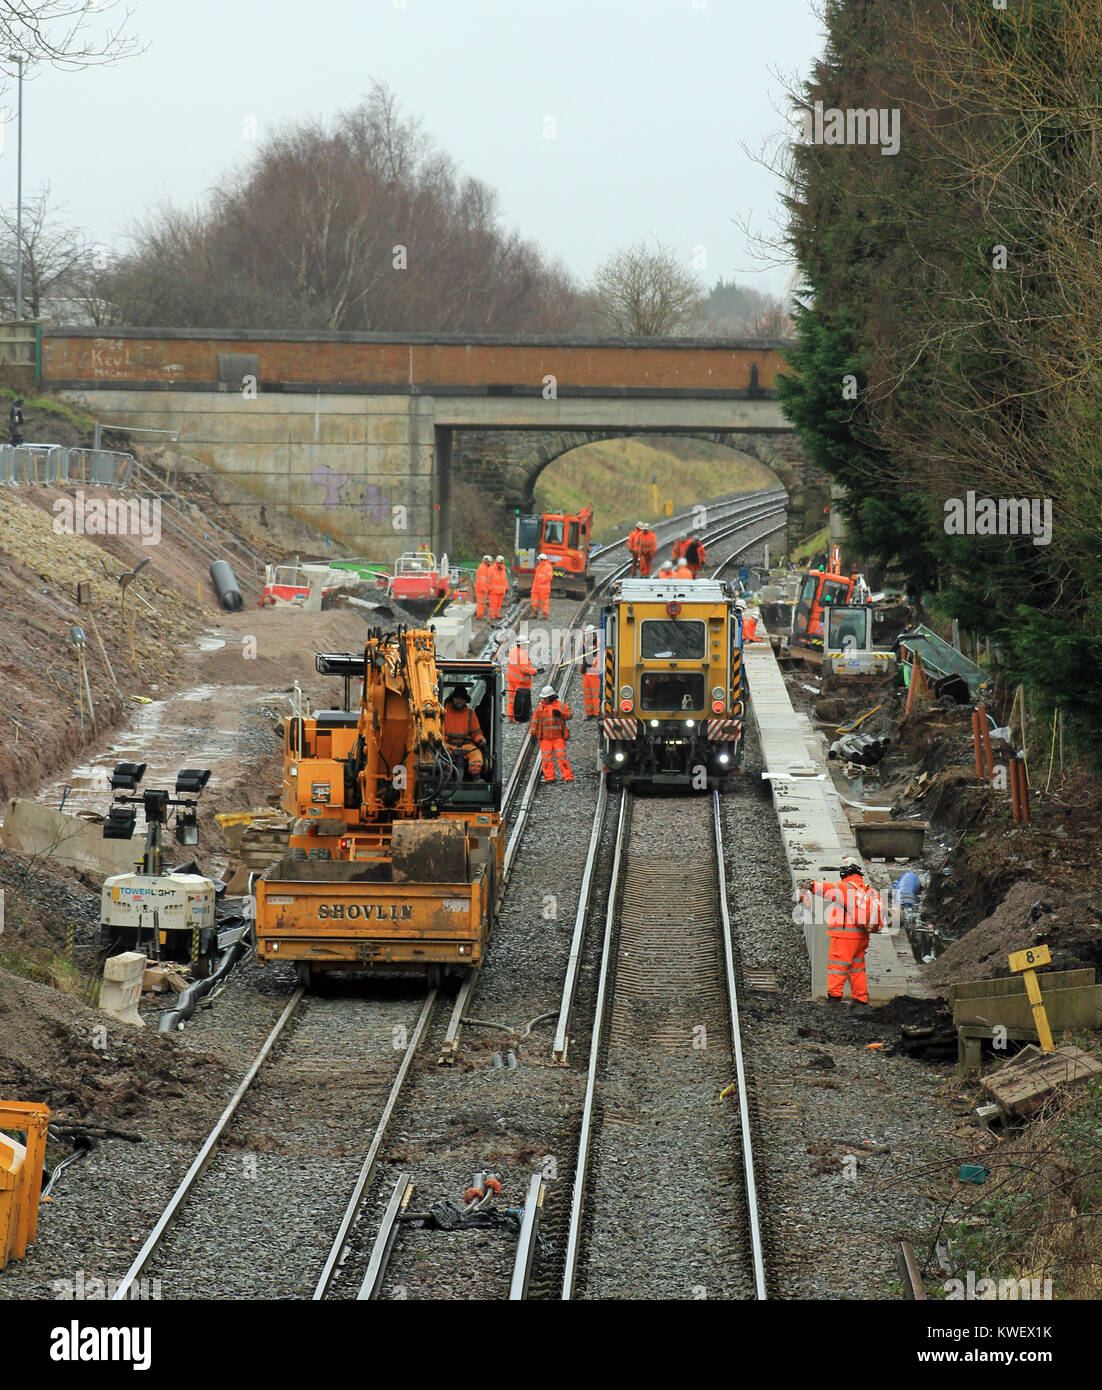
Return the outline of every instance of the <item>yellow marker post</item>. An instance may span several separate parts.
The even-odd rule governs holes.
[[[1033,1013],[1042,1051],[1049,1054],[1054,1051],[1054,1044],[1036,973],[1036,967],[1051,964],[1051,952],[1047,943],[1011,954],[1007,959],[1011,972],[1022,972]]]

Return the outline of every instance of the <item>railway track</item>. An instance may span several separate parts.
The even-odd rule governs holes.
[[[225,1289],[227,1295],[330,1298],[337,1283],[347,1298],[351,1272],[364,1268],[357,1298],[378,1297],[399,1227],[414,1192],[411,1174],[400,1173],[369,1252],[354,1234],[377,1174],[379,1158],[416,1056],[433,1025],[442,996],[431,990],[413,1020],[408,999],[399,1006],[400,1022],[375,1000],[306,998],[299,988],[290,999],[134,1260],[114,1298],[126,1299],[144,1275],[158,1272],[167,1288],[193,1287],[192,1297],[223,1291],[217,1267],[196,1280],[210,1232],[239,1224],[242,1209],[256,1207],[256,1193],[233,1170],[235,1155],[268,1164],[273,1135],[279,1162],[285,1144],[298,1155],[286,1185],[264,1188],[278,1199],[250,1213],[255,1226],[266,1233],[259,1245],[273,1260],[247,1258]],[[317,1116],[311,1115],[305,1129],[296,1129],[292,1098],[304,1075],[316,1079],[323,1073],[335,1083],[326,1094],[350,1102],[337,1136],[338,1163],[302,1161],[316,1146]],[[503,899],[534,799],[540,767],[530,740],[522,739],[505,793],[505,817],[512,822],[499,898]],[[538,1268],[539,1225],[547,1194],[542,1178],[533,1173],[523,1213],[510,1297],[524,1298]],[[706,541],[714,545],[783,512],[784,493],[735,502]],[[599,578],[596,589],[569,611],[552,666],[554,684],[565,695],[575,667],[566,647],[571,633],[610,582],[629,570],[625,562]],[[288,1204],[314,1202],[319,1189],[327,1193],[326,1212],[314,1221],[308,1245],[292,1235],[280,1246],[280,1218]],[[451,1061],[457,1055],[461,1024],[478,983],[477,971],[460,986],[443,1039],[439,1061]],[[518,604],[487,642],[483,655],[489,655],[514,633],[527,607]],[[367,1150],[362,1148],[364,1110],[380,1115]],[[572,1002],[580,958],[580,946],[564,994]],[[593,833],[599,835],[605,800],[603,782]],[[318,1237],[326,1222],[333,1233],[326,1246]],[[406,1042],[395,1066],[398,1029]],[[332,1201],[348,1193],[339,1216]],[[579,930],[584,932],[584,910],[579,907]],[[250,1155],[250,1136],[261,1152]]]
[[[570,1201],[557,1194],[554,1258],[538,1260],[533,1282],[539,1296],[611,1298],[637,1296],[642,1286],[650,1297],[767,1297],[766,1273],[753,1145],[752,1098],[740,1030],[737,959],[727,908],[718,792],[709,801],[680,797],[637,803],[624,791],[615,804],[617,826],[586,1083]],[[663,1262],[652,1259],[655,1221],[671,1222],[670,1252]],[[571,1001],[565,998],[559,1024],[569,1017]],[[735,1091],[728,1101],[718,1097],[731,1084]],[[593,836],[599,838],[601,817],[595,817]]]
[[[324,1297],[339,1267],[345,1241],[371,1179],[401,1091],[439,1000],[435,989],[413,1007],[408,997],[331,1000],[309,995],[300,986],[290,997],[234,1094],[205,1139],[113,1296],[125,1301],[145,1274],[155,1274],[174,1297],[304,1297]],[[239,1230],[246,1221],[250,1229],[234,1241],[244,1256],[240,1266],[204,1265],[222,1230]],[[314,1238],[305,1244],[287,1217],[310,1213],[309,1226]],[[329,1219],[334,1233],[324,1265],[316,1228]],[[363,1152],[364,1112],[381,1114],[367,1149]],[[320,1120],[315,1109],[320,1088],[332,1110]],[[338,1220],[337,1203],[350,1186],[352,1194]],[[267,1181],[256,1183],[260,1167]]]

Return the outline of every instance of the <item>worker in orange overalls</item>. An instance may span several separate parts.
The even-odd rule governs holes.
[[[706,558],[706,551],[702,540],[695,534],[687,540],[684,552],[681,557],[691,570],[694,580],[704,565]]]
[[[531,689],[537,670],[531,662],[528,651],[529,639],[523,636],[518,636],[507,657],[507,718],[515,722],[528,722],[531,716]],[[525,698],[518,703],[516,698],[519,692],[525,692]]]
[[[640,555],[640,546],[644,531],[644,523],[638,522],[627,538],[626,547],[631,557],[631,577],[636,577],[639,571]]]
[[[491,578],[491,571],[493,563],[491,555],[484,555],[483,559],[476,572],[474,585],[476,601],[476,619],[482,619],[486,617]]]
[[[652,567],[658,548],[657,537],[648,524],[643,523],[642,527],[643,533],[639,548],[639,564],[641,577],[650,577]]]
[[[594,718],[600,715],[601,683],[601,662],[600,643],[596,627],[591,623],[584,627],[582,641],[582,651],[578,666],[582,679],[586,718]]]
[[[489,594],[489,616],[491,620],[497,620],[501,618],[504,599],[509,587],[509,580],[503,556],[498,554],[490,571]]]
[[[543,782],[555,781],[555,763],[564,782],[571,782],[575,779],[564,749],[569,735],[568,722],[572,715],[570,707],[559,702],[554,686],[547,685],[540,691],[540,701],[534,712],[529,730],[530,736],[538,740],[541,754]]]
[[[665,579],[672,578],[674,573],[673,561],[668,560],[663,562],[655,577],[659,579]]]
[[[533,577],[531,595],[532,613],[534,617],[549,618],[549,608],[551,584],[553,575],[553,566],[546,554],[540,553]]]
[[[456,686],[451,691],[444,704],[444,730],[446,742],[453,755],[462,754],[467,774],[472,778],[480,778],[483,770],[486,747],[486,741],[475,711],[469,707],[469,693],[464,686]]]
[[[672,557],[675,562],[684,558],[691,539],[687,536],[677,538],[672,547]]]
[[[808,904],[812,895],[820,895],[826,904],[826,923],[829,939],[827,967],[827,1001],[841,1001],[848,977],[851,999],[856,1003],[868,1006],[865,957],[871,932],[879,931],[884,924],[883,905],[880,895],[865,882],[860,864],[850,856],[843,856],[838,881],[812,881],[802,896]]]
[[[681,558],[672,562],[672,577],[676,579],[694,579],[695,575],[685,559]]]

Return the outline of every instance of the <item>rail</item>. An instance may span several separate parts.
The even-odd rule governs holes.
[[[631,792],[621,792],[590,1044],[586,1084],[572,1186],[561,1285],[561,1299],[570,1301],[576,1294],[586,1218],[586,1193],[594,1145],[607,1020],[617,990],[615,962],[620,916],[631,833]],[[746,1225],[755,1298],[762,1301],[769,1298],[755,1163],[750,1092],[739,1010],[736,953],[726,892],[724,849],[719,791],[713,789],[711,800],[712,834],[721,943],[723,980],[727,999],[740,1127],[740,1160],[746,1204]],[[601,838],[604,815],[595,817],[590,848]],[[569,1016],[566,994],[560,1020]]]
[[[125,1301],[149,1264],[199,1179],[205,1171],[239,1107],[265,1061],[304,997],[305,991],[300,987],[293,994],[234,1094],[211,1130],[180,1184],[176,1189],[113,1296],[114,1301]]]
[[[341,1262],[349,1236],[375,1171],[381,1146],[422,1038],[435,1007],[438,991],[434,989],[429,992],[414,1030],[410,1038],[401,1063],[344,1213],[313,1294],[313,1302],[324,1299]]]

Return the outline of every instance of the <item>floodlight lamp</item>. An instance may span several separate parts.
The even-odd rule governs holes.
[[[197,845],[199,839],[197,817],[194,813],[180,813],[177,817],[175,828],[175,839],[180,845],[189,846]]]
[[[210,770],[190,769],[182,769],[178,775],[175,788],[175,794],[179,796],[184,794],[197,795],[204,789],[211,775]]]
[[[132,791],[136,790],[146,771],[147,764],[123,763],[118,763],[110,777],[110,785],[113,791]]]
[[[84,648],[86,644],[86,635],[84,630],[80,625],[72,624],[69,629],[69,640],[71,644],[75,649],[80,650]]]
[[[136,821],[136,812],[134,806],[122,805],[112,805],[109,809],[103,828],[103,839],[120,839],[129,840],[133,837]]]

